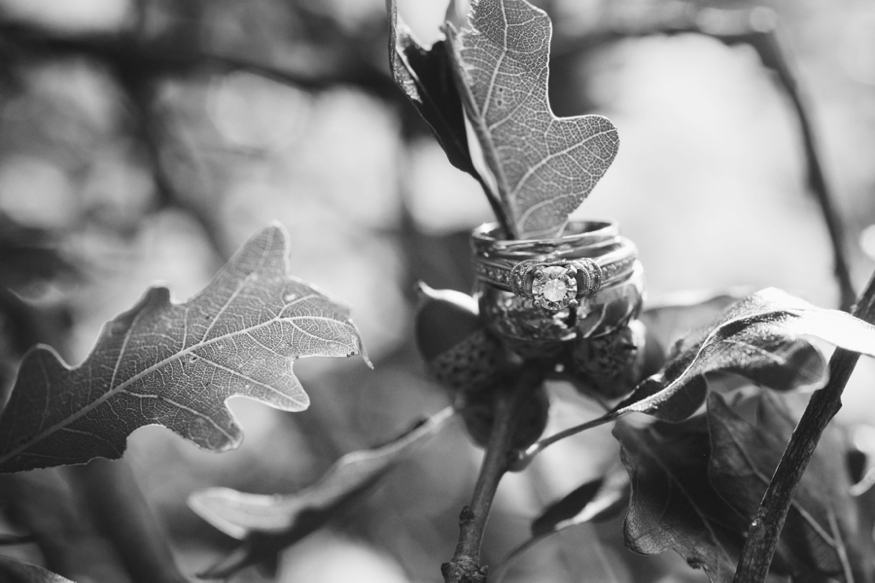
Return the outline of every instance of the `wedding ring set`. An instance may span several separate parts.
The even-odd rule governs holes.
[[[564,236],[550,239],[522,240],[501,239],[501,229],[494,223],[483,225],[472,232],[472,257],[478,282],[476,290],[481,312],[490,328],[506,338],[517,340],[558,341],[601,336],[625,326],[639,314],[644,293],[643,271],[635,245],[628,239],[620,235],[617,223],[612,221],[576,221],[569,223]]]

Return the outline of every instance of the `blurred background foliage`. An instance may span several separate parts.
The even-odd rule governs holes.
[[[291,231],[291,272],[351,304],[376,369],[368,372],[360,361],[302,361],[294,365],[314,403],[308,412],[288,415],[241,399],[231,403],[247,434],[241,449],[220,456],[206,453],[158,428],[139,429],[130,440],[126,460],[165,527],[184,573],[201,570],[234,547],[184,505],[188,493],[206,486],[227,486],[250,492],[289,492],[310,482],[341,454],[386,439],[418,416],[444,407],[448,398],[426,378],[410,341],[416,281],[468,291],[473,280],[468,265],[467,230],[491,217],[476,181],[455,169],[389,77],[384,0],[0,0],[0,321],[3,383],[8,387],[21,354],[35,341],[49,342],[74,364],[87,355],[102,323],[130,307],[154,280],[168,281],[178,301],[196,293],[245,238],[269,221],[280,221]],[[682,289],[779,286],[827,307],[837,305],[828,237],[806,183],[799,124],[786,97],[753,49],[697,34],[658,34],[682,15],[713,28],[754,7],[750,2],[679,2],[668,0],[552,0],[539,2],[555,20],[550,96],[557,115],[598,112],[611,117],[621,133],[621,154],[579,214],[616,218],[641,250],[651,298]],[[852,272],[859,289],[875,265],[875,7],[863,0],[766,2],[757,17],[777,19],[810,104],[825,168],[847,230]],[[368,501],[283,555],[278,581],[436,581],[439,562],[450,558],[457,534],[456,516],[473,487],[479,455],[458,427],[441,435],[395,472]],[[487,537],[485,563],[494,563],[523,539],[540,508],[616,463],[616,444],[605,429],[562,443],[547,451],[528,472],[503,482]],[[580,569],[620,581],[703,580],[672,554],[644,559],[622,550],[620,519],[595,527],[580,527],[534,548],[506,580],[571,581]],[[844,417],[853,422],[875,419],[873,364],[862,361],[846,393]],[[447,4],[441,0],[398,0],[402,15],[427,45],[435,39]],[[588,403],[569,397],[556,401],[549,431],[590,415]],[[27,502],[5,497],[3,529],[24,529],[15,506]],[[33,562],[43,561],[35,546],[15,546],[3,552]],[[261,581],[263,576],[249,568],[236,580]]]

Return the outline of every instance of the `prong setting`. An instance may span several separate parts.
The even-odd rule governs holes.
[[[516,295],[532,300],[536,306],[552,311],[557,311],[570,306],[576,307],[580,305],[578,298],[598,292],[602,279],[601,269],[595,261],[585,258],[577,260],[564,260],[546,261],[526,260],[518,263],[511,269],[510,284],[511,289]]]
[[[532,285],[532,292],[534,303],[538,306],[553,311],[557,311],[566,307],[575,299],[577,292],[576,268],[572,265],[552,264],[547,264],[535,268],[535,279]]]

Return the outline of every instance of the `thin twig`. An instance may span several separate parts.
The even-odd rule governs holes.
[[[770,566],[790,507],[797,488],[825,427],[842,406],[841,395],[859,358],[858,354],[838,347],[829,362],[830,379],[826,386],[813,395],[787,446],[751,524],[733,582],[738,583],[757,583],[765,581]],[[871,323],[875,320],[875,273],[852,312],[854,316]]]
[[[533,444],[525,450],[518,452],[514,459],[510,463],[510,471],[519,472],[527,468],[538,454],[551,445],[555,443],[583,432],[617,420],[622,414],[615,411],[600,396],[590,391],[588,395],[591,399],[605,410],[605,414],[589,421],[567,428],[540,440]],[[575,377],[567,377],[569,381],[580,386],[586,386],[575,382]]]
[[[807,183],[819,206],[832,246],[835,278],[839,288],[841,309],[848,310],[856,297],[852,281],[848,258],[846,229],[835,204],[835,196],[826,179],[819,141],[813,124],[809,100],[782,39],[774,12],[762,6],[748,10],[712,9],[701,10],[690,3],[689,9],[680,10],[658,11],[649,18],[634,19],[630,22],[619,22],[598,32],[567,41],[553,52],[553,60],[571,58],[607,43],[625,38],[658,35],[673,35],[691,33],[705,35],[729,45],[747,44],[756,50],[764,66],[775,72],[780,88],[786,93],[799,124],[806,165]]]
[[[511,462],[511,470],[516,472],[521,471],[530,465],[536,456],[549,446],[557,442],[578,434],[584,431],[607,424],[619,418],[622,414],[610,414],[609,414],[563,430],[540,440],[525,450],[519,453],[517,457]]]
[[[519,376],[514,387],[497,395],[494,422],[471,503],[463,508],[459,516],[460,530],[459,540],[452,559],[440,566],[445,583],[486,583],[487,568],[480,565],[480,550],[485,527],[499,482],[508,469],[514,434],[528,394],[543,379],[540,375],[535,378],[531,371]]]
[[[834,273],[840,292],[840,305],[843,310],[849,310],[856,297],[851,277],[846,246],[846,230],[834,203],[835,197],[827,182],[821,160],[817,136],[812,122],[806,94],[801,88],[796,74],[776,27],[758,35],[749,43],[757,50],[764,65],[775,72],[780,83],[790,100],[799,123],[807,169],[807,178],[809,186],[817,201],[831,241],[833,253]]]

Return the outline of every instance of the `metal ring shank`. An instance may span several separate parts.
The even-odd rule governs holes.
[[[474,230],[472,234],[472,251],[475,259],[516,261],[541,257],[545,258],[549,257],[558,259],[579,257],[588,250],[591,255],[605,246],[613,245],[619,233],[619,227],[616,221],[579,220],[570,222],[565,230],[567,234],[557,238],[525,240],[518,240],[499,238],[504,235],[497,223],[487,223]]]

